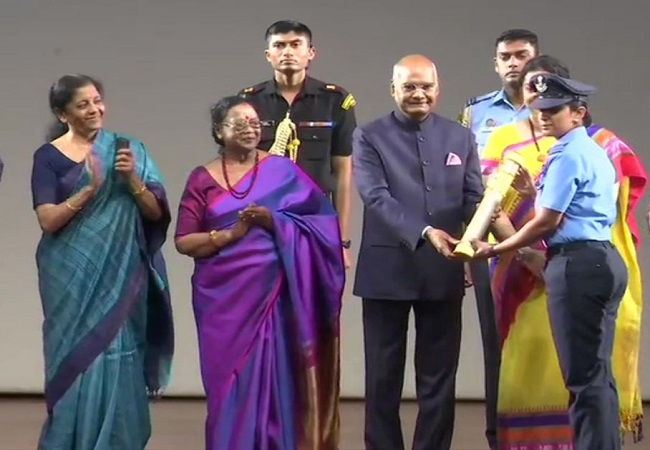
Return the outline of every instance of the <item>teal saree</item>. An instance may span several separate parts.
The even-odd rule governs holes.
[[[168,384],[174,344],[173,325],[167,274],[161,250],[171,220],[161,175],[142,142],[129,137],[136,162],[136,170],[150,191],[157,197],[164,212],[163,217],[155,223],[144,219],[126,183],[112,171],[117,134],[103,129],[96,138],[93,153],[105,178],[95,197],[65,226],[54,234],[43,234],[36,253],[39,287],[44,317],[43,330],[45,369],[45,394],[48,416],[41,434],[38,450],[143,450],[151,434],[149,403],[151,395],[158,395]],[[53,170],[52,157],[62,156],[50,143],[35,152],[32,183],[35,207],[39,202],[39,192],[47,192],[49,188],[38,189],[40,181],[55,173],[58,182],[48,192],[57,192],[59,203],[89,183],[88,171],[83,164],[70,164],[62,170]]]

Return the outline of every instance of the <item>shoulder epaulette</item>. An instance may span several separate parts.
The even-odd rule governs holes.
[[[354,97],[351,93],[347,93],[341,104],[341,108],[344,110],[349,110],[354,107],[355,107],[357,103],[355,98]]]
[[[240,96],[244,96],[251,95],[255,94],[261,91],[266,83],[262,81],[262,83],[242,89],[239,93]]]
[[[335,92],[339,94],[343,97],[342,101],[340,105],[343,110],[349,110],[355,106],[356,106],[356,100],[352,94],[346,91],[346,90],[335,84],[323,83],[322,88],[323,89],[328,92]]]
[[[461,125],[465,127],[470,127],[471,115],[471,105],[467,105],[465,106],[464,106],[461,112],[458,116],[457,118],[457,122]]]
[[[347,95],[347,93],[344,89],[337,85],[333,84],[326,83],[322,83],[318,88],[322,91],[324,91],[328,94],[332,95],[337,94],[343,96]]]
[[[474,105],[490,99],[494,97],[499,91],[495,91],[479,96],[468,99],[465,104],[465,107],[473,106]]]

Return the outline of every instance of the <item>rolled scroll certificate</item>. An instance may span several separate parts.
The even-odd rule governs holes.
[[[474,256],[475,251],[471,243],[474,239],[481,239],[486,233],[494,215],[498,209],[505,195],[512,184],[520,168],[525,167],[525,160],[518,154],[514,152],[509,152],[504,156],[504,160],[499,166],[497,170],[488,180],[483,199],[480,203],[477,209],[460,241],[456,246],[454,250],[454,255],[463,256],[470,258]]]

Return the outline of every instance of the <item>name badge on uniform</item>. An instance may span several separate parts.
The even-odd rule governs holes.
[[[334,124],[334,122],[330,121],[305,121],[303,122],[299,122],[298,125],[299,127],[316,128],[332,128]]]

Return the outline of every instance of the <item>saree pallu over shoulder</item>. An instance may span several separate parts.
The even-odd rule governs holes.
[[[307,413],[303,418],[303,439],[308,448],[316,450],[333,450],[338,448],[339,430],[340,333],[339,324],[341,301],[345,280],[338,220],[328,199],[321,200],[319,209],[306,216],[302,210],[305,205],[312,204],[323,195],[314,184],[309,194],[282,205],[274,216],[276,241],[288,282],[290,296],[295,315],[294,324],[301,341],[303,378],[301,383],[303,408]],[[304,172],[299,172],[296,184],[308,185],[313,183]],[[311,267],[300,260],[310,254]]]
[[[169,376],[174,341],[169,288],[164,259],[161,252],[170,221],[169,209],[160,173],[140,141],[130,137],[131,146],[136,162],[136,169],[143,181],[157,198],[164,212],[163,217],[154,223],[143,219],[135,202],[125,183],[113,173],[112,166],[115,154],[116,133],[103,130],[97,136],[92,151],[104,181],[96,195],[65,227],[54,234],[44,234],[39,243],[36,256],[40,292],[44,316],[45,396],[49,413],[77,378],[107,348],[129,316],[137,300],[147,292],[147,309],[145,355],[147,386],[152,391],[158,391],[166,386]],[[75,192],[89,183],[88,171],[83,169],[77,181]]]
[[[234,198],[225,191],[207,205],[205,223],[211,229],[227,229],[237,221],[239,211],[254,202],[271,210],[275,229],[271,232],[255,226],[238,242],[221,250],[217,255],[197,260],[192,280],[194,309],[198,328],[202,376],[208,399],[208,417],[206,427],[206,448],[210,450],[237,448],[271,448],[333,450],[338,448],[339,430],[338,402],[339,388],[339,321],[345,274],[337,216],[328,198],[304,172],[287,158],[270,156],[260,160],[258,178],[248,196],[242,200]],[[243,186],[248,183],[249,174],[242,179]]]
[[[595,124],[587,128],[588,135],[605,150],[612,161],[617,171],[619,181],[625,178],[629,179],[629,188],[625,198],[628,205],[626,219],[631,232],[634,238],[635,244],[639,248],[642,239],[635,213],[638,202],[643,195],[646,188],[648,179],[647,172],[640,158],[637,156],[632,148],[611,131],[599,125]]]
[[[622,256],[628,270],[628,286],[618,311],[613,359],[614,374],[617,382],[621,412],[621,428],[623,433],[631,433],[634,443],[643,438],[643,410],[639,376],[639,364],[643,299],[642,278],[637,251],[641,243],[641,236],[635,214],[635,209],[646,188],[647,182],[647,174],[644,166],[631,147],[609,130],[599,125],[593,125],[588,128],[589,136],[606,151],[617,171],[619,185],[618,206],[618,216],[612,231],[612,242]]]

